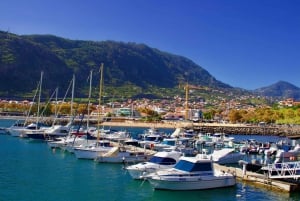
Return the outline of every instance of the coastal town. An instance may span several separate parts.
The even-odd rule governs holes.
[[[142,127],[146,127],[150,124],[160,127],[170,128],[183,127],[194,127],[199,129],[203,132],[211,133],[218,132],[234,133],[289,136],[296,136],[300,135],[300,126],[291,123],[287,124],[275,124],[275,121],[269,120],[273,114],[269,113],[269,118],[257,119],[256,122],[245,122],[233,118],[232,111],[254,111],[259,108],[271,108],[265,102],[255,105],[246,100],[257,98],[253,96],[243,96],[240,98],[233,99],[226,102],[223,99],[210,101],[201,98],[196,101],[190,101],[187,106],[186,99],[177,96],[170,100],[142,99],[108,102],[98,107],[97,103],[90,103],[88,110],[86,103],[82,104],[74,103],[71,109],[71,102],[61,101],[51,101],[46,108],[46,103],[42,103],[44,121],[50,124],[54,117],[65,124],[69,119],[71,113],[76,114],[74,118],[74,122],[80,122],[82,117],[84,122],[88,119],[93,124],[97,123],[100,116],[102,125],[109,125],[114,126],[118,125],[129,126],[133,125]],[[36,115],[36,103],[28,100],[12,100],[0,99],[0,116],[4,117],[11,116],[21,118],[27,116],[29,109],[32,110],[30,116],[33,120]],[[278,100],[275,104],[282,108],[293,108],[298,107],[300,103],[290,98],[283,100]],[[289,110],[289,115],[293,118],[292,110]],[[55,117],[55,111],[59,110]]]

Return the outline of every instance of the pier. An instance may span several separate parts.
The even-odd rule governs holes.
[[[285,192],[292,192],[299,191],[300,189],[300,183],[289,182],[277,179],[271,178],[270,178],[268,174],[261,174],[249,171],[244,170],[241,168],[224,166],[214,163],[214,168],[217,170],[221,171],[230,172],[236,175],[237,180],[239,180],[245,182],[254,184],[256,187],[257,185],[273,190]]]

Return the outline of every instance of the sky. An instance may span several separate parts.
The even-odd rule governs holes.
[[[279,81],[286,81],[300,88],[300,0],[294,0],[53,0],[49,1],[33,0],[0,0],[0,30],[20,35],[37,34],[50,34],[69,39],[80,40],[102,41],[107,40],[141,43],[162,51],[186,57],[205,69],[218,80],[235,87],[251,90],[271,85]]]

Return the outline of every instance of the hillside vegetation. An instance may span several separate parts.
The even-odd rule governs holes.
[[[189,59],[181,56],[161,51],[143,44],[129,43],[110,41],[93,41],[71,40],[51,35],[18,35],[6,32],[0,31],[0,97],[5,98],[32,98],[42,71],[44,72],[43,87],[42,93],[45,100],[59,86],[59,96],[62,97],[68,86],[71,79],[74,73],[76,78],[75,89],[75,98],[86,98],[88,93],[89,83],[88,77],[92,69],[93,73],[93,84],[92,97],[95,101],[98,96],[100,75],[99,74],[99,69],[102,62],[104,65],[104,96],[108,99],[147,98],[153,99],[170,98],[176,96],[185,97],[184,84],[188,83],[194,86],[205,86],[211,90],[200,93],[197,91],[192,92],[196,99],[200,97],[206,100],[228,100],[234,97],[238,97],[249,95],[276,97],[276,99],[285,98],[300,99],[300,89],[286,82],[279,82],[273,85],[253,91],[249,91],[232,87],[216,79],[206,70]]]
[[[126,88],[130,90],[131,95],[152,93],[156,88],[165,88],[172,89],[183,83],[188,82],[195,85],[200,85],[215,88],[233,88],[217,80],[204,69],[187,58],[160,51],[142,44],[107,41],[96,42],[92,41],[71,40],[49,35],[31,35],[21,36],[4,32],[0,32],[0,72],[1,76],[0,83],[0,91],[2,95],[21,94],[30,92],[35,88],[40,76],[40,72],[44,70],[44,93],[51,91],[58,86],[64,90],[74,73],[76,76],[76,91],[78,96],[86,95],[88,86],[87,81],[88,76],[91,70],[93,70],[93,86],[98,88],[99,78],[99,66],[104,62],[104,86],[116,89],[122,89]]]

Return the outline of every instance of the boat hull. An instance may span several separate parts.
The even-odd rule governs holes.
[[[245,156],[245,154],[240,153],[236,153],[234,154],[230,154],[232,155],[222,157],[217,160],[213,161],[219,164],[231,164],[238,163],[238,161],[243,160]]]
[[[142,165],[137,164],[137,165],[126,168],[130,175],[133,179],[145,179],[148,174],[153,173],[157,170],[159,169],[160,170],[170,168],[171,168],[175,165],[163,165],[153,164],[149,165],[145,164],[145,165],[140,164]]]
[[[111,157],[101,157],[101,156],[97,158],[97,162],[106,163],[136,163],[146,161],[148,160],[148,156],[144,155],[146,156],[124,156],[124,159],[123,156]]]
[[[98,148],[90,149],[84,149],[76,148],[74,149],[74,153],[76,157],[76,158],[81,159],[87,159],[92,160],[96,159],[99,155],[106,153],[111,150],[112,147],[96,147]]]
[[[170,180],[156,179],[150,178],[149,181],[153,186],[155,189],[170,190],[200,190],[217,188],[230,187],[235,185],[236,183],[235,177],[225,176],[224,177],[210,178],[198,178],[191,181],[192,180],[185,180],[185,178],[179,178],[174,180]]]

